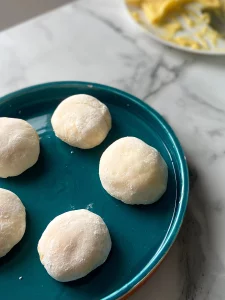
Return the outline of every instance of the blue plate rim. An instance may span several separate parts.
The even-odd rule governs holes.
[[[15,91],[4,96],[0,97],[0,102],[7,101],[15,97],[21,96],[28,93],[55,87],[62,87],[62,88],[70,86],[79,85],[85,86],[91,89],[94,87],[106,90],[126,98],[130,101],[140,106],[150,114],[164,129],[170,138],[174,145],[174,150],[178,158],[182,183],[181,194],[178,209],[169,233],[164,241],[162,245],[153,257],[143,269],[133,278],[126,284],[119,289],[102,299],[103,300],[111,300],[120,298],[131,292],[134,289],[149,275],[153,272],[165,257],[173,244],[178,234],[184,218],[188,202],[189,190],[189,178],[188,167],[185,155],[179,141],[171,127],[157,111],[143,101],[128,93],[113,87],[97,83],[80,81],[54,81],[56,82],[39,83],[41,84],[34,85]]]

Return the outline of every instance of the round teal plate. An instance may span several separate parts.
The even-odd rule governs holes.
[[[113,88],[97,84],[81,82],[56,82],[30,87],[8,95],[0,99],[0,116],[20,118],[27,120],[37,131],[40,137],[41,153],[36,165],[17,177],[5,179],[0,179],[0,187],[11,190],[19,196],[26,207],[27,215],[27,230],[22,240],[10,253],[0,260],[0,287],[1,299],[10,300],[19,299],[28,300],[38,300],[42,299],[55,300],[117,299],[128,293],[150,273],[154,270],[164,257],[176,238],[183,219],[187,204],[189,187],[187,166],[185,157],[178,141],[170,127],[157,112],[133,96]],[[37,251],[37,243],[43,231],[51,220],[58,215],[67,211],[82,208],[86,208],[102,216],[109,229],[112,239],[112,250],[106,262],[101,266],[84,278],[71,283],[60,283],[54,280],[49,276],[40,262]],[[168,187],[166,193],[157,203],[147,206],[130,206],[112,198],[102,188],[98,173],[99,159],[104,150],[114,141],[125,136],[134,136],[140,138],[150,145],[158,149],[168,164],[169,172]],[[99,146],[90,150],[82,150],[71,147],[56,138],[52,130],[50,119],[54,110],[61,101],[70,95],[84,93],[94,96],[107,105],[111,113],[113,122],[112,129],[104,142]]]

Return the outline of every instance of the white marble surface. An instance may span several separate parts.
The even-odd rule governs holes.
[[[225,139],[225,57],[215,58],[186,54],[166,48],[155,43],[130,20],[124,11],[120,0],[80,0],[4,32],[0,33],[0,95],[30,85],[48,81],[63,80],[78,80],[93,81],[114,86],[136,95],[154,107],[165,117],[175,130],[186,152],[192,171],[192,187],[188,210],[182,229],[176,242],[165,261],[152,279],[131,298],[135,300],[139,299],[170,300],[225,300],[225,294]]]

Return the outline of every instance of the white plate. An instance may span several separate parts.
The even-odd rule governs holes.
[[[157,27],[150,24],[144,17],[144,14],[141,19],[143,23],[144,24],[142,24],[138,22],[131,16],[130,12],[131,10],[126,3],[126,1],[124,1],[124,5],[130,19],[146,32],[155,40],[167,46],[184,51],[197,54],[210,55],[225,55],[225,39],[219,39],[218,42],[219,47],[217,48],[213,47],[208,50],[196,50],[186,46],[181,46],[174,43],[166,40],[164,39],[160,36],[161,32]],[[133,8],[132,11],[136,11]],[[181,20],[182,22],[182,18],[180,18]],[[188,32],[188,28],[187,31],[185,32]]]

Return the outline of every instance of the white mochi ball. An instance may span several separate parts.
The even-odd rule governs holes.
[[[0,257],[4,256],[21,240],[25,232],[26,226],[26,215],[25,208],[21,201],[15,194],[10,191],[0,188]]]
[[[53,115],[51,120],[54,131],[56,136],[68,144],[72,146],[84,149],[92,148],[100,144],[106,137],[108,133],[111,128],[111,117],[110,113],[108,109],[105,105],[95,98],[89,95],[79,94],[70,97],[61,102],[55,111]]]
[[[101,182],[103,187],[109,194],[117,199],[122,201],[127,204],[150,204],[156,202],[163,195],[167,188],[168,172],[167,166],[164,160],[158,151],[141,140],[134,137],[125,137],[116,141],[107,148],[100,159],[99,173]]]
[[[19,175],[29,168],[33,166],[37,161],[39,156],[40,150],[39,137],[37,133],[29,123],[21,119],[1,117],[0,120],[0,177],[5,178]]]
[[[81,209],[67,212],[58,216],[50,222],[41,237],[38,244],[38,250],[41,262],[44,266],[50,276],[59,281],[64,282],[72,281],[83,277],[105,262],[111,249],[111,238],[107,227],[101,217],[85,209]]]

